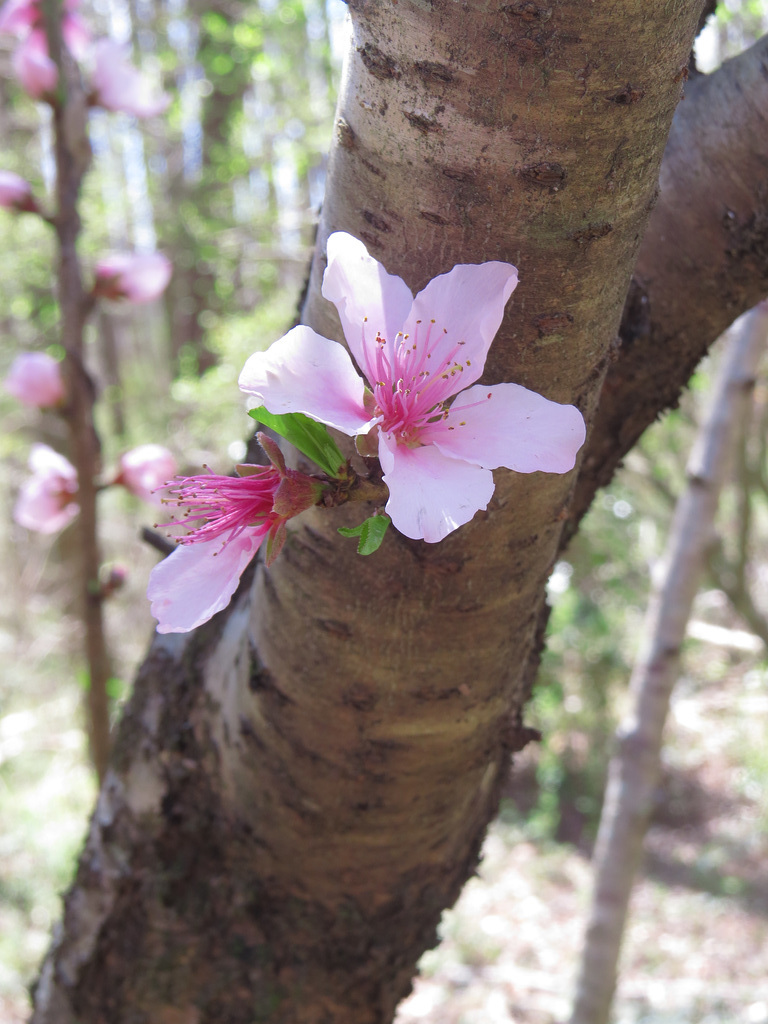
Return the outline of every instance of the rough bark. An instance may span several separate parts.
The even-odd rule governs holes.
[[[307,514],[271,571],[261,568],[227,612],[189,638],[157,641],[140,676],[66,910],[63,933],[47,962],[38,992],[36,1024],[255,1021],[385,1024],[408,989],[416,958],[434,939],[438,917],[472,871],[510,754],[530,737],[521,722],[540,644],[544,587],[566,520],[571,478],[499,474],[492,508],[442,544],[429,546],[393,535],[376,556],[360,560],[336,532],[348,512]],[[337,119],[337,134],[306,318],[320,333],[340,334],[318,290],[326,235],[339,227],[362,237],[378,258],[415,288],[457,262],[506,258],[521,267],[521,282],[488,363],[486,381],[514,380],[592,413],[616,332],[701,4],[637,0],[622,5],[450,2],[357,3],[352,6],[355,34]]]
[[[616,751],[611,759],[605,800],[593,858],[594,887],[575,998],[570,1024],[607,1024],[616,982],[616,973],[630,898],[661,768],[662,737],[674,685],[678,677],[682,644],[712,538],[721,488],[732,458],[736,435],[751,401],[758,364],[765,351],[768,334],[768,304],[747,314],[735,329],[715,386],[711,412],[699,435],[688,465],[688,484],[677,505],[663,561],[663,571],[656,580],[644,621],[642,648],[630,680],[632,706],[618,730]]]

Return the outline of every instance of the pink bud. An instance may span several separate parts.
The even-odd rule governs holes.
[[[48,534],[55,533],[69,524],[79,511],[79,507],[74,500],[78,487],[76,470],[67,459],[44,444],[34,444],[28,462],[33,475],[23,485],[13,513],[14,520],[20,525],[30,530]]]
[[[42,30],[35,29],[21,42],[14,52],[12,61],[15,72],[24,90],[34,99],[41,99],[51,94],[56,87],[58,80],[58,68],[49,56],[46,36]]]
[[[100,572],[100,583],[99,596],[103,599],[110,597],[118,591],[124,586],[129,574],[127,568],[118,564],[103,566]]]
[[[0,206],[22,212],[35,212],[37,208],[30,185],[26,180],[13,172],[0,170]]]
[[[65,397],[65,389],[59,362],[45,353],[27,352],[20,354],[14,361],[5,380],[5,389],[23,404],[39,408],[47,408],[60,405]]]
[[[113,112],[123,112],[140,118],[151,117],[163,112],[170,103],[170,96],[164,93],[152,94],[150,83],[128,60],[128,48],[111,39],[101,39],[96,42],[93,48],[95,68],[91,78],[93,94],[90,102]]]
[[[161,497],[154,493],[173,477],[177,471],[176,460],[169,450],[157,444],[144,444],[125,453],[120,457],[118,471],[114,483],[122,484],[131,492],[146,501],[161,505]]]
[[[111,299],[124,299],[136,303],[145,303],[156,299],[166,288],[172,273],[171,262],[161,253],[155,252],[148,254],[120,253],[105,257],[98,261],[95,268],[96,279],[93,290],[94,296]]]

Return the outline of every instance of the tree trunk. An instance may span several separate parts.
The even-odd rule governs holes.
[[[247,1024],[251,1022],[385,1024],[408,991],[417,958],[434,940],[439,917],[474,869],[486,825],[493,815],[510,755],[531,738],[521,721],[541,646],[545,583],[562,537],[573,477],[500,473],[490,510],[437,546],[410,541],[392,532],[377,555],[360,559],[335,530],[349,521],[346,509],[306,513],[271,571],[259,565],[228,610],[191,636],[157,638],[138,679],[65,912],[64,928],[44,967],[37,993],[36,1024]],[[487,365],[486,382],[512,380],[593,414],[646,219],[701,4],[632,0],[620,5],[565,0],[558,4],[354,0],[354,37],[337,114],[336,139],[305,318],[318,332],[341,338],[333,310],[319,295],[325,239],[336,228],[358,235],[387,267],[415,288],[459,262],[507,259],[520,267],[521,281]]]

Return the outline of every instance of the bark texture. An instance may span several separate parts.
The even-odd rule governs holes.
[[[735,438],[752,398],[757,369],[768,339],[768,303],[747,314],[735,329],[718,376],[710,414],[699,435],[688,465],[688,484],[676,508],[660,576],[655,583],[644,622],[642,651],[630,679],[632,706],[617,734],[617,750],[611,759],[607,789],[593,858],[594,888],[573,1011],[569,1024],[607,1024],[616,982],[616,973],[628,908],[661,767],[662,736],[673,688],[679,674],[680,654],[692,606],[706,562],[707,550],[711,545],[720,492],[732,458]]]
[[[335,530],[359,517],[345,509],[304,516],[272,570],[259,569],[227,611],[189,638],[157,639],[137,683],[66,910],[63,930],[45,966],[37,996],[36,1024],[201,1024],[250,1022],[384,1024],[408,990],[416,959],[434,941],[436,923],[472,871],[510,756],[530,738],[521,721],[541,645],[544,586],[567,520],[572,477],[500,474],[490,510],[435,547],[392,535],[377,555],[361,560]],[[606,5],[401,0],[396,4],[356,0],[351,6],[355,35],[340,100],[329,184],[305,319],[322,334],[340,337],[332,308],[318,297],[325,238],[337,228],[360,236],[380,260],[415,288],[459,262],[506,259],[520,267],[521,281],[487,366],[486,381],[513,380],[592,414],[615,337],[701,5],[642,0]]]

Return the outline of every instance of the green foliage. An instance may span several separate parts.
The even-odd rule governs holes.
[[[342,536],[350,538],[355,537],[359,538],[357,553],[361,555],[369,555],[378,550],[382,543],[391,520],[386,513],[379,512],[368,518],[362,523],[354,527],[341,527],[337,530]]]
[[[258,422],[271,429],[288,441],[330,476],[340,476],[346,461],[325,426],[300,413],[277,415],[270,413],[264,406],[250,410],[249,415]]]

